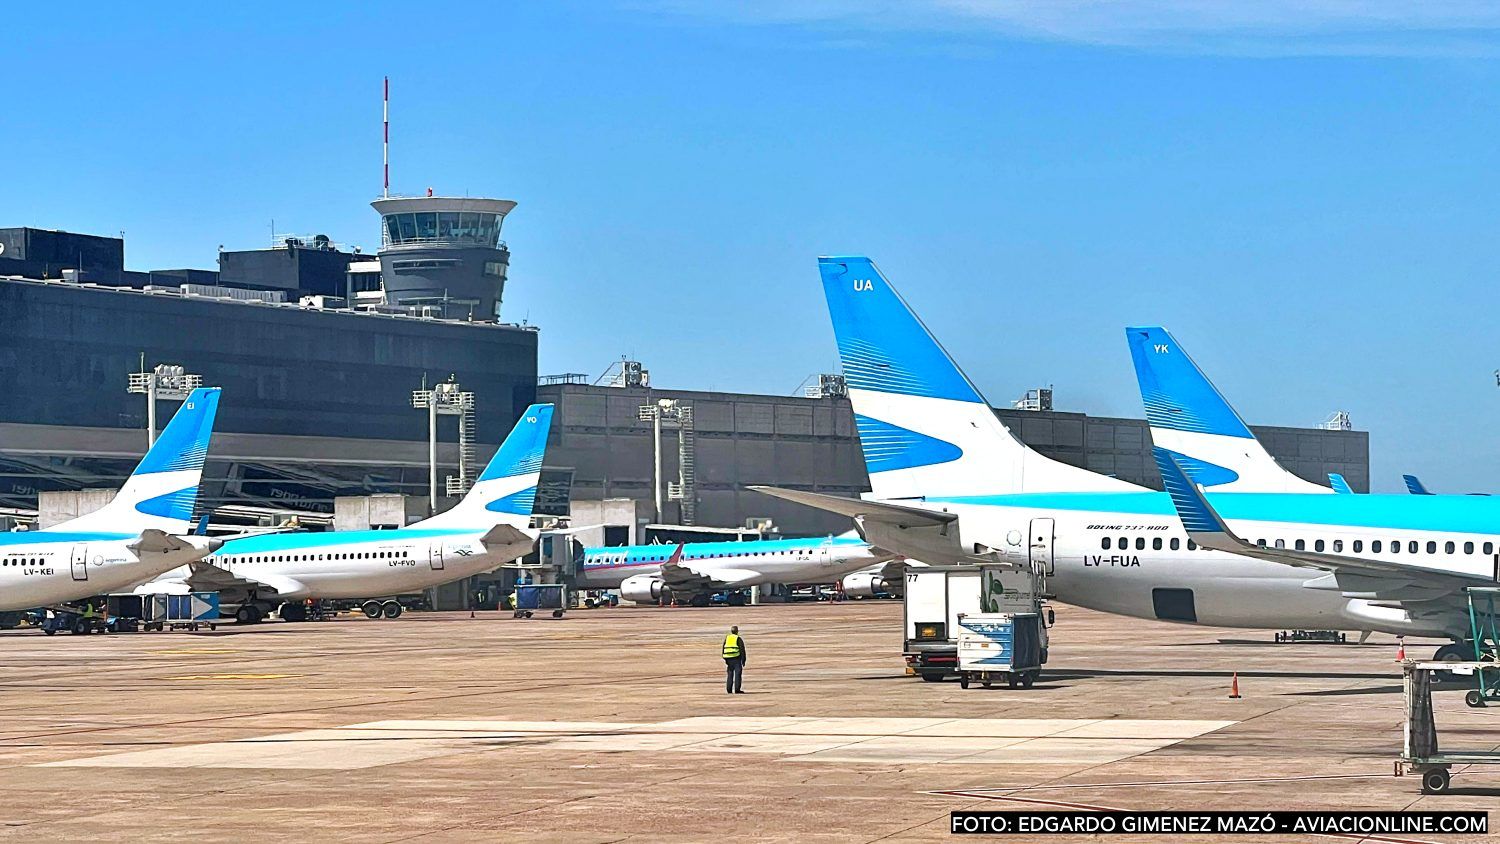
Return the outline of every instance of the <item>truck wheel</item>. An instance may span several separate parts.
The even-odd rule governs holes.
[[[382,611],[385,618],[390,619],[398,618],[403,613],[403,607],[398,601],[386,601],[382,606]]]
[[[54,628],[48,627],[43,629],[44,634],[48,636],[53,636],[57,632]]]
[[[367,601],[362,606],[362,611],[368,618],[377,619],[382,616],[382,608],[380,602],[376,601]]]
[[[988,689],[992,687],[992,679],[987,672],[982,677],[981,683],[984,688]]]
[[[1483,694],[1477,690],[1471,690],[1465,694],[1465,703],[1472,708],[1482,708],[1486,706],[1486,702]]]
[[[89,626],[84,620],[78,620],[73,623],[72,628],[72,632],[76,635],[85,635],[89,633]]]
[[[959,681],[960,687],[963,689],[968,689],[970,685],[970,681],[969,676],[966,674],[960,674]],[[986,681],[984,685],[988,686],[988,681]],[[923,679],[927,679],[926,674]]]
[[[942,672],[935,672],[927,671],[925,672],[921,672],[919,675],[924,682],[942,682],[946,675]]]
[[[1422,789],[1423,793],[1438,794],[1445,793],[1448,789],[1450,782],[1450,774],[1446,769],[1434,768],[1423,773],[1422,780]]]
[[[1039,672],[1029,671],[1022,674],[1020,680],[1023,688],[1031,688],[1038,676]]]
[[[1017,687],[1019,680],[1017,674],[1013,673],[1007,673],[1006,678],[1007,684],[1010,689],[1014,689]]]

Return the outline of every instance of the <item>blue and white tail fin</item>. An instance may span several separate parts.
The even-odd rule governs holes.
[[[113,499],[101,509],[56,526],[49,530],[117,531],[135,533],[154,527],[168,533],[187,534],[192,528],[192,520],[221,393],[220,388],[199,388],[191,392]]]
[[[1190,474],[1195,483],[1214,492],[1255,492],[1330,493],[1331,489],[1305,480],[1282,468],[1256,438],[1228,403],[1166,329],[1156,326],[1126,328],[1126,333],[1154,446],[1172,453],[1178,465]]]
[[[1428,490],[1423,483],[1417,476],[1409,474],[1404,474],[1402,476],[1409,493],[1413,495],[1432,495],[1433,493]]]
[[[1331,488],[1335,493],[1344,494],[1354,494],[1354,492],[1343,475],[1339,473],[1328,473]]]
[[[819,267],[872,489],[869,497],[879,500],[1042,491],[1138,490],[1136,486],[1047,458],[1021,443],[995,416],[988,403],[868,257],[863,257],[820,257]]]
[[[533,404],[524,411],[487,466],[461,501],[449,510],[417,523],[413,527],[443,527],[484,529],[504,524],[523,529],[529,526],[535,502],[540,473],[544,459],[554,408],[553,404]]]

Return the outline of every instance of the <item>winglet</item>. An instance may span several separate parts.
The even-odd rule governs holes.
[[[1193,483],[1172,452],[1155,446],[1152,452],[1159,468],[1165,487],[1189,536],[1202,545],[1229,550],[1233,548],[1222,548],[1225,544],[1237,546],[1243,542],[1232,533],[1214,509],[1198,486]]]
[[[1328,473],[1328,477],[1332,488],[1336,493],[1343,494],[1354,494],[1352,489],[1342,474],[1338,473]]]
[[[1403,474],[1403,478],[1410,494],[1415,495],[1432,495],[1433,493],[1429,491],[1417,476],[1409,474]]]

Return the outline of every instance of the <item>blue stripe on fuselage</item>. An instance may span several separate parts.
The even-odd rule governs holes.
[[[1394,530],[1420,530],[1457,533],[1500,533],[1500,498],[1473,496],[1421,496],[1376,494],[1352,496],[1282,493],[1206,493],[1208,499],[1223,520],[1252,521]],[[1104,493],[1082,492],[1078,493],[1027,493],[985,496],[926,497],[926,503],[937,503],[1130,515],[1177,516],[1168,494],[1159,492]]]
[[[345,545],[370,542],[381,542],[391,544],[436,538],[484,533],[474,529],[435,529],[403,528],[394,530],[372,530],[280,533],[259,535],[230,540],[216,552],[216,556],[256,553],[266,553]]]
[[[40,531],[20,531],[0,533],[0,547],[18,545],[53,543],[78,543],[104,541],[116,541],[136,538],[138,534],[106,532],[79,532],[65,531],[53,532],[42,530]]]

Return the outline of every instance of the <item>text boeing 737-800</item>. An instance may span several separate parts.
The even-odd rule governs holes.
[[[467,495],[450,510],[400,529],[266,534],[231,540],[209,558],[138,588],[140,592],[212,590],[221,592],[225,603],[240,604],[235,617],[242,622],[257,622],[280,604],[283,619],[302,620],[304,599],[356,599],[410,593],[494,569],[531,551],[538,533],[530,523],[553,410],[551,403],[528,407]],[[400,604],[391,600],[366,602],[366,615],[393,618],[401,614]]]
[[[126,587],[204,556],[223,544],[220,540],[188,534],[220,396],[218,387],[193,390],[119,491],[104,508],[44,530],[0,533],[0,610],[30,609],[68,602]]]
[[[753,486],[772,495],[854,517],[870,544],[928,563],[1005,562],[1034,565],[1048,573],[1049,587],[1060,601],[1128,616],[1231,627],[1275,629],[1373,629],[1399,633],[1441,633],[1398,613],[1304,586],[1307,577],[1284,565],[1202,548],[1184,532],[1168,495],[1049,459],[1024,445],[1001,423],[981,395],[867,257],[820,258],[820,269],[872,488],[863,501],[804,491]]]

